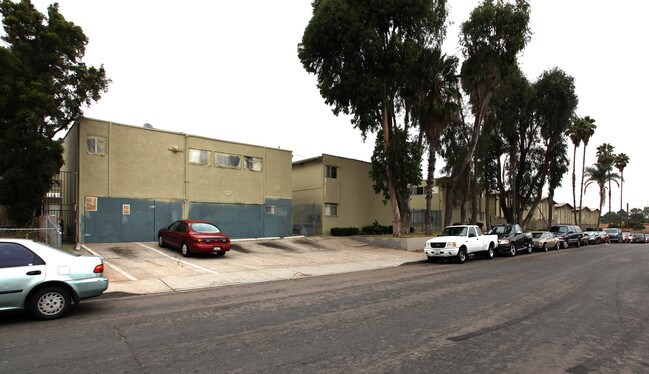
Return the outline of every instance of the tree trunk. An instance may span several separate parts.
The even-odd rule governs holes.
[[[390,204],[393,217],[393,236],[399,236],[401,231],[401,220],[396,191],[394,184],[394,174],[392,166],[390,162],[386,162],[386,167],[387,185],[390,198]],[[388,115],[387,104],[384,102],[382,112],[382,122],[384,138],[384,149],[388,150],[390,142],[390,130],[388,124]]]
[[[620,170],[620,211],[623,211],[623,185],[624,181],[623,174],[623,170]]]
[[[425,193],[426,191],[426,201],[425,220],[425,224],[424,233],[427,235],[432,235],[432,191],[434,178],[435,162],[436,162],[435,151],[433,145],[429,145],[428,165],[428,169]]]
[[[581,225],[582,221],[582,207],[584,188],[584,184],[585,164],[585,160],[587,143],[584,143],[584,147],[582,161],[582,171],[581,182],[580,193],[579,214],[579,220],[578,225]],[[601,212],[601,206],[600,208],[600,214]]]
[[[490,199],[490,194],[487,186],[486,185],[484,190],[485,196],[485,225],[484,227],[485,231],[490,229],[491,227],[491,223],[490,202],[489,197]],[[487,182],[484,183],[487,184]]]
[[[467,153],[462,161],[457,168],[453,170],[453,175],[446,187],[450,192],[457,188],[459,180],[469,164],[471,162],[480,137],[483,119],[486,114],[489,102],[492,95],[492,92],[487,92],[482,99],[478,101],[478,109],[475,117],[471,139],[468,145]],[[452,211],[447,210],[445,213],[444,225],[447,226],[451,223]],[[448,210],[449,207],[452,209],[453,200],[449,200],[449,197],[454,197],[454,192],[448,193],[445,205]],[[478,96],[482,96],[479,93]]]
[[[575,166],[576,158],[576,154],[577,146],[575,143],[574,147],[573,156],[573,166],[572,177],[573,207],[575,207],[575,209],[573,209],[574,222],[576,225],[580,222],[577,221],[576,200],[576,164]]]
[[[554,191],[550,191],[548,205],[548,230],[553,224],[553,218],[554,202],[554,198],[553,200],[554,195]]]

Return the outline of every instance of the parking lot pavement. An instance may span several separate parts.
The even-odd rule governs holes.
[[[107,292],[119,292],[135,294],[170,292],[216,286],[258,282],[377,269],[397,266],[407,262],[421,261],[426,257],[420,252],[410,252],[367,245],[351,238],[322,236],[320,237],[294,237],[288,238],[233,241],[231,251],[223,257],[197,255],[187,258],[182,256],[178,250],[158,247],[156,242],[128,243],[82,244],[82,250],[102,257],[106,266],[104,274],[111,280]]]

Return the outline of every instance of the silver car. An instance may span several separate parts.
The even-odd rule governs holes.
[[[80,300],[101,295],[108,287],[108,278],[103,276],[104,265],[102,259],[96,256],[76,256],[31,240],[19,239],[0,239],[0,310],[27,309],[38,319],[54,319],[63,316],[70,308],[72,302],[78,303]]]

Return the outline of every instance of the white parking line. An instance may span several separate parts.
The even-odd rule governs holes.
[[[208,269],[198,265],[193,264],[166,254],[154,248],[148,246],[141,243],[135,243],[143,247],[153,251],[161,255],[178,262],[197,268],[212,274],[218,275],[219,273],[215,271]]]
[[[126,277],[130,280],[134,281],[138,280],[137,279],[118,267],[109,262],[104,258],[97,253],[95,252],[85,245],[81,245],[82,249],[83,248],[92,254],[99,257],[102,257],[103,261],[104,264],[110,267]]]

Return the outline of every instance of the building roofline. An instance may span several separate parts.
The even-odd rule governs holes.
[[[205,136],[198,135],[181,132],[177,132],[166,130],[154,128],[150,128],[111,121],[100,119],[82,116],[73,124],[65,135],[64,138],[66,137],[74,125],[76,125],[83,120],[87,120],[105,123],[113,125],[121,126],[158,132],[163,133],[185,136],[195,138],[221,142],[238,145],[258,147],[260,148],[269,149],[292,153],[292,151],[287,149],[277,148],[266,146],[247,143],[236,142],[222,139],[212,138]]]

